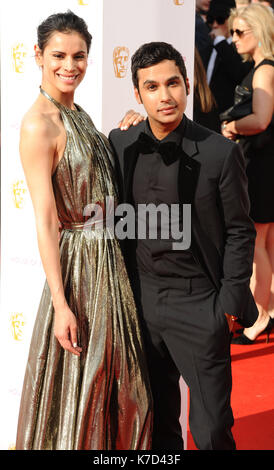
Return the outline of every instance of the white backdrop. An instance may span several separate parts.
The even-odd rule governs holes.
[[[128,109],[132,108],[143,112],[142,106],[137,105],[133,93],[130,70],[130,57],[142,43],[157,40],[170,42],[181,52],[185,59],[191,86],[193,82],[195,0],[13,0],[9,2],[1,2],[1,147],[1,219],[1,322],[0,326],[2,347],[0,363],[1,384],[0,391],[0,449],[14,449],[20,396],[33,325],[45,278],[38,251],[32,206],[20,162],[18,147],[21,121],[24,114],[38,95],[40,82],[40,72],[34,61],[34,45],[36,41],[36,28],[41,21],[51,14],[69,9],[85,19],[93,38],[87,74],[76,95],[75,101],[91,114],[94,124],[107,135]],[[184,439],[186,443],[186,420],[187,398],[186,386],[182,383],[182,421]],[[186,113],[190,118],[192,114],[192,94],[190,95]]]
[[[187,69],[191,84],[193,83],[194,27],[195,0],[109,0],[104,2],[104,31],[110,34],[104,34],[103,47],[103,117],[103,127],[106,132],[113,128],[113,125],[119,121],[121,116],[121,111],[130,107],[143,112],[143,107],[138,105],[133,95],[130,67],[130,57],[140,45],[153,41],[164,41],[170,43],[181,52],[185,60]],[[125,64],[121,79],[115,73],[113,61],[114,50],[121,54],[121,63]],[[192,117],[192,93],[188,100],[187,115]]]

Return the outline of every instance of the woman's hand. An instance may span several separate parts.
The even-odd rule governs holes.
[[[237,133],[235,131],[235,121],[230,122],[226,122],[226,121],[222,123],[221,128],[221,129],[223,136],[231,140],[236,140]]]
[[[75,316],[68,306],[66,306],[59,310],[55,310],[54,328],[54,332],[55,336],[63,348],[68,351],[80,357],[81,350],[83,349],[77,346],[77,322]]]
[[[236,121],[233,121],[229,123],[222,123],[225,127],[221,129],[224,136],[235,141],[234,135],[250,136],[262,133],[269,125],[272,119],[274,106],[274,73],[273,66],[266,64],[261,66],[254,72],[252,84],[253,91],[252,100],[252,113]]]
[[[145,119],[145,117],[139,113],[133,110],[129,110],[125,115],[122,120],[118,123],[118,127],[122,130],[127,130],[129,127],[134,126],[135,126],[141,122]]]

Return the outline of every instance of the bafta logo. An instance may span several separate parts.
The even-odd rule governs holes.
[[[11,316],[10,320],[11,322],[11,327],[12,335],[15,341],[21,341],[23,336],[23,332],[25,324],[25,321],[22,313],[12,313]]]
[[[113,52],[113,61],[115,76],[118,78],[124,78],[126,77],[129,60],[129,50],[128,48],[123,46],[124,47],[116,47]]]
[[[13,70],[17,73],[23,73],[25,69],[25,63],[27,54],[27,50],[24,44],[22,43],[16,43],[12,48],[12,56]]]
[[[24,204],[24,196],[27,191],[25,187],[24,182],[23,180],[19,180],[14,183],[13,183],[12,187],[13,201],[15,208],[22,209]]]
[[[184,5],[184,0],[173,0],[175,5]]]
[[[87,5],[89,4],[84,2],[86,1],[82,0],[78,0],[78,4],[81,5]]]

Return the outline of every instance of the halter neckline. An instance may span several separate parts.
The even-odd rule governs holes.
[[[40,93],[44,96],[49,100],[54,103],[57,107],[60,107],[68,112],[75,113],[79,113],[79,110],[77,105],[75,105],[76,109],[72,109],[62,104],[56,100],[50,95],[40,86]]]

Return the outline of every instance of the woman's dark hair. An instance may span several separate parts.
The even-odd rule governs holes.
[[[162,42],[152,42],[143,45],[136,51],[132,57],[131,62],[131,66],[132,78],[134,86],[138,91],[139,89],[138,70],[152,66],[157,64],[165,60],[173,60],[178,67],[186,85],[187,74],[185,64],[182,56],[172,45]]]
[[[216,106],[216,102],[208,84],[207,79],[206,72],[201,58],[197,48],[195,46],[194,76],[194,95],[197,102],[200,106],[202,112],[207,113],[211,111],[214,106]]]
[[[65,13],[54,14],[50,16],[39,25],[37,29],[38,37],[38,45],[42,53],[46,46],[52,34],[57,31],[59,32],[68,33],[75,31],[79,33],[82,36],[86,43],[88,53],[90,48],[92,37],[88,30],[87,26],[84,20],[73,13],[73,12],[69,10]]]

